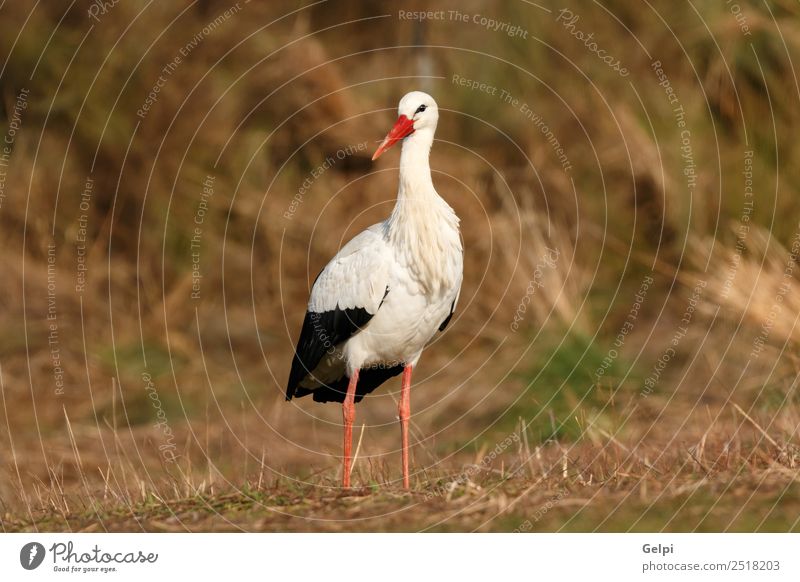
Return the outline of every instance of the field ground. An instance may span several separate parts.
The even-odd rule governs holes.
[[[651,450],[652,464],[643,451],[633,451],[612,437],[604,445],[567,448],[556,443],[545,443],[532,449],[522,439],[489,461],[485,446],[472,461],[451,474],[441,474],[441,468],[414,474],[411,492],[403,492],[388,476],[394,474],[384,461],[371,465],[357,460],[353,489],[344,493],[337,485],[338,477],[332,468],[302,479],[258,477],[241,487],[174,480],[171,491],[156,492],[143,486],[140,493],[119,494],[110,486],[69,502],[50,491],[49,506],[2,517],[3,531],[327,531],[439,531],[536,532],[717,531],[768,532],[800,531],[800,482],[797,471],[800,449],[781,445],[748,419],[723,438],[711,431],[692,446],[675,445],[661,455]]]

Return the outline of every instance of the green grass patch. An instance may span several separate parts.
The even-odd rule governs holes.
[[[628,387],[637,376],[631,372],[631,364],[604,344],[578,334],[568,334],[541,348],[535,348],[537,358],[528,369],[517,376],[526,384],[518,400],[497,420],[492,437],[511,432],[519,426],[521,418],[526,424],[529,438],[537,442],[552,440],[578,440],[590,423],[608,427],[612,424],[610,400]],[[626,382],[619,383],[627,375]]]

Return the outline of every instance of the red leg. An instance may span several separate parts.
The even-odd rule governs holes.
[[[344,452],[343,461],[343,488],[350,488],[351,458],[352,434],[353,423],[355,419],[355,406],[354,402],[359,374],[357,369],[350,378],[343,405],[344,435],[344,444],[343,448]]]
[[[403,487],[406,489],[410,489],[409,468],[409,461],[408,450],[409,446],[408,437],[408,426],[410,414],[410,390],[412,370],[412,365],[406,365],[403,372],[399,408],[399,416],[401,427]]]

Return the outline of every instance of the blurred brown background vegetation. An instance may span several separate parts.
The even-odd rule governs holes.
[[[800,41],[800,9],[795,1],[542,3],[329,1],[304,8],[280,1],[101,2],[0,3],[0,103],[12,141],[0,208],[0,359],[4,415],[0,415],[0,510],[5,527],[60,527],[78,513],[92,523],[103,503],[132,503],[267,486],[323,488],[336,485],[340,409],[283,400],[284,383],[311,281],[342,243],[391,211],[397,180],[396,153],[373,165],[369,156],[390,125],[400,96],[416,88],[432,93],[442,110],[432,160],[436,188],[461,216],[466,253],[465,284],[454,322],[424,355],[413,391],[416,487],[428,488],[522,426],[526,447],[496,466],[556,467],[569,489],[615,481],[639,488],[651,467],[676,476],[660,485],[680,487],[720,473],[734,481],[747,468],[755,490],[769,482],[770,504],[797,502],[795,452],[800,414],[796,397],[799,288],[793,244],[800,231],[797,58]],[[365,428],[356,482],[391,488],[398,477],[394,382],[357,409]],[[422,22],[399,14],[419,10],[443,10],[444,18]],[[631,72],[623,77],[597,57],[599,46]],[[525,35],[486,28],[480,16],[518,27]],[[452,82],[454,75],[496,88],[483,91]],[[552,530],[580,509],[571,507],[545,525]],[[637,293],[653,278],[633,321]],[[562,147],[570,168],[561,163],[550,136]],[[552,134],[524,114],[524,102]],[[468,15],[467,23],[450,16],[450,9]],[[327,156],[335,162],[315,179]]]

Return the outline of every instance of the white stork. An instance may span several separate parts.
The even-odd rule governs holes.
[[[427,343],[449,323],[457,302],[463,277],[463,252],[457,215],[435,190],[431,176],[429,156],[438,119],[438,107],[431,95],[416,90],[404,96],[398,106],[398,119],[372,157],[376,159],[398,141],[402,140],[397,201],[389,218],[366,229],[345,245],[319,274],[313,286],[287,385],[286,400],[311,394],[316,402],[342,402],[344,424],[343,487],[350,487],[352,429],[355,416],[355,404],[388,379],[403,371],[399,410],[401,431],[403,487],[409,489],[408,435],[411,375]]]

